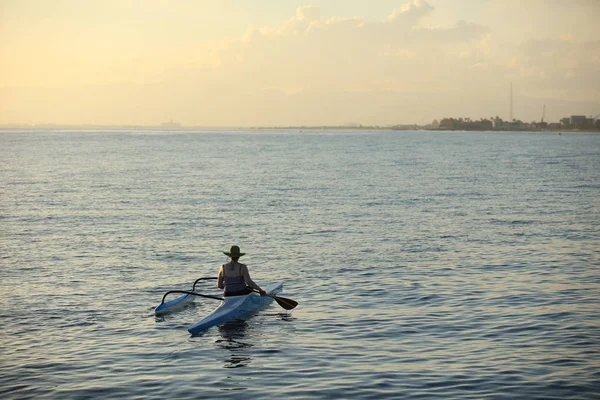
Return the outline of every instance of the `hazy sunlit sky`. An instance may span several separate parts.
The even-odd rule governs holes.
[[[595,116],[600,114],[600,0],[583,0],[225,0],[0,0],[0,124],[23,123],[150,125],[172,120],[188,126],[277,126],[362,124],[366,125],[423,124],[445,117],[510,117],[510,82],[513,86],[513,117],[529,122],[540,119],[546,103],[546,120],[554,121],[572,114]]]

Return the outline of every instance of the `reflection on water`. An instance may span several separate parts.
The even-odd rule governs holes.
[[[216,340],[217,347],[226,350],[230,351],[230,356],[224,359],[224,368],[234,368],[245,367],[251,362],[251,357],[245,351],[245,349],[254,346],[251,344],[243,341],[246,336],[246,332],[248,325],[245,320],[234,320],[224,323],[218,327],[221,339]]]
[[[290,312],[285,312],[269,314],[264,314],[267,316],[273,316],[283,321],[294,321],[296,318],[291,314],[291,310]]]

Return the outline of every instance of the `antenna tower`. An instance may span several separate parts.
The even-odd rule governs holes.
[[[513,96],[512,81],[510,84],[510,121],[514,120],[513,119]]]
[[[546,104],[544,104],[543,109],[542,117],[541,119],[541,123],[545,122],[544,121],[545,115]]]

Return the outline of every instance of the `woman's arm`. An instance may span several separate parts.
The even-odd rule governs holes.
[[[221,266],[219,270],[217,282],[217,287],[221,289],[224,289],[223,276],[223,266]]]
[[[261,295],[265,293],[251,278],[248,269],[246,265],[242,265],[241,269],[246,285],[257,290],[261,293]]]

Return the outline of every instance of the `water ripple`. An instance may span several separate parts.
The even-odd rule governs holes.
[[[31,133],[0,131],[1,188],[0,279],[2,334],[0,338],[0,397],[10,399],[102,398],[187,399],[241,398],[330,399],[597,399],[600,392],[600,329],[597,304],[600,297],[600,224],[598,166],[599,135],[547,135],[534,133],[386,132],[334,131],[303,133],[275,130],[182,132],[138,131],[85,132],[42,130]],[[214,308],[217,303],[199,300],[179,313],[159,318],[152,311],[167,290],[189,289],[197,276],[213,276],[225,259],[221,252],[236,242],[249,252],[245,258],[256,282],[285,281],[285,295],[301,303],[291,314],[273,305],[251,318],[211,328],[202,335],[190,337],[186,328]],[[200,287],[206,294],[218,294],[213,282]],[[225,155],[236,154],[235,163]]]

